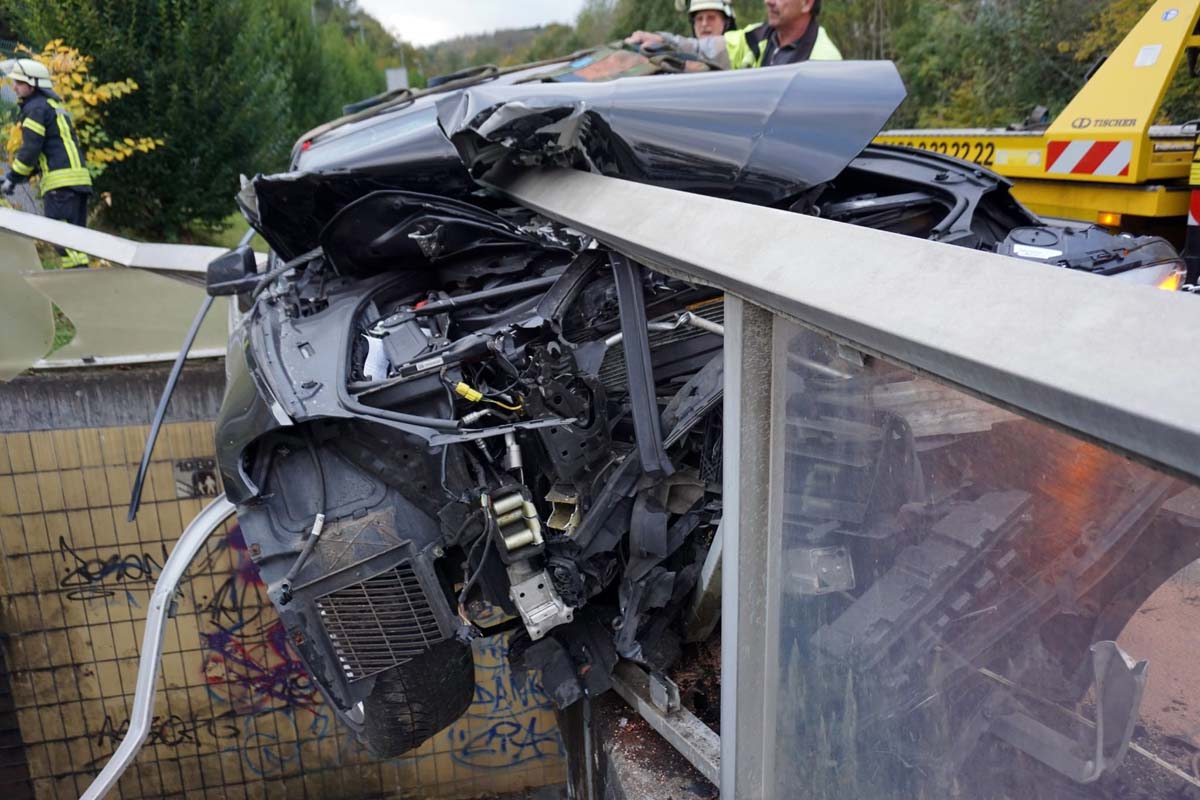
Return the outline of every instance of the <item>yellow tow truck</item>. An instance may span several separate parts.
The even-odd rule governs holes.
[[[1153,124],[1170,83],[1184,60],[1195,74],[1200,47],[1200,0],[1158,0],[1045,131],[990,129],[894,130],[883,132],[875,142],[932,151],[978,163],[1014,181],[1014,195],[1039,216],[1088,222],[1131,231],[1162,234],[1179,244],[1184,240],[1183,220],[1189,216],[1190,186],[1200,186],[1200,160],[1196,124],[1163,126]]]

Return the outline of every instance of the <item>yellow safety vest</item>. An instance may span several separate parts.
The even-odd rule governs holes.
[[[51,96],[39,91],[25,100],[21,109],[22,144],[12,161],[11,168],[16,175],[28,177],[37,172],[41,172],[41,190],[43,194],[56,189],[72,187],[90,187],[92,182],[77,134],[72,124],[71,116],[57,96]]]
[[[735,69],[756,68],[761,67],[766,49],[766,36],[760,38],[753,33],[762,27],[762,23],[756,23],[745,28],[724,33],[726,47],[731,67]],[[842,60],[842,55],[823,27],[819,27],[817,37],[809,60]]]

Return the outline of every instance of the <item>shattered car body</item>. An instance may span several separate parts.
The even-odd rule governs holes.
[[[471,636],[511,630],[514,667],[535,670],[559,708],[604,691],[619,657],[666,669],[681,651],[680,618],[722,514],[723,303],[719,292],[649,271],[613,250],[488,190],[490,181],[510,170],[561,165],[1020,257],[1023,242],[1088,240],[1088,252],[1106,255],[1059,266],[1154,281],[1180,267],[1166,243],[1044,226],[1011,198],[1006,181],[971,164],[927,153],[867,145],[905,96],[893,65],[876,62],[806,65],[722,74],[656,75],[589,84],[584,64],[539,82],[535,73],[425,96],[303,139],[291,172],[251,180],[240,197],[247,217],[273,248],[271,271],[240,297],[245,313],[229,344],[227,392],[216,433],[222,482],[292,644],[342,719],[382,756],[409,751],[459,716],[472,697]],[[818,432],[795,455],[827,476],[830,508],[854,500],[864,514],[827,513],[795,521],[815,545],[807,557],[847,559],[845,581],[801,593],[831,607],[870,595],[903,548],[973,502],[1020,528],[1028,501],[980,486],[930,499],[913,473],[930,439],[951,472],[955,446],[969,447],[1008,418],[915,432],[881,401],[894,379],[819,349],[796,356],[816,377],[856,396],[828,416],[890,434],[867,437],[854,457],[826,451]],[[904,669],[921,670],[919,659],[861,665],[863,636],[881,636],[879,654],[912,638],[849,619],[820,632],[820,648],[858,669],[880,669],[879,686],[902,687]],[[924,504],[920,524],[896,525],[917,503]]]

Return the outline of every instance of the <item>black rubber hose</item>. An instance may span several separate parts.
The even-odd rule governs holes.
[[[317,513],[324,513],[327,501],[327,492],[325,479],[318,455],[312,437],[308,436],[305,440],[307,449],[318,477],[319,488]]]
[[[322,247],[318,247],[295,258],[266,273],[258,282],[252,292],[251,297],[256,298],[275,280],[285,273],[301,265],[320,257],[323,253]]]
[[[533,293],[554,285],[560,277],[555,275],[492,288],[428,303],[420,308],[410,311],[411,317],[423,317],[441,313],[458,308],[479,304],[492,300],[505,298],[525,293]]]
[[[931,229],[931,236],[940,236],[948,232],[953,225],[960,219],[967,209],[969,205],[968,199],[964,196],[959,196],[956,200],[955,204],[951,211],[944,219]]]
[[[214,297],[206,295],[191,325],[172,368],[156,409],[133,486],[126,521],[133,522],[136,517],[152,453],[162,426],[168,404],[176,386],[187,356],[198,334],[200,328],[214,302]],[[239,247],[248,244],[255,234],[255,230],[250,228],[239,243]]]
[[[284,578],[285,594],[290,595],[290,587],[312,553],[319,538],[319,533],[315,533],[315,521],[314,528],[307,538],[300,553]],[[304,440],[318,478],[319,489],[318,496],[317,516],[323,515],[326,507],[327,495],[325,479],[319,458],[311,436]]]
[[[418,427],[423,427],[436,430],[455,431],[459,430],[459,420],[425,417],[412,415],[399,412],[394,412],[352,401],[344,403],[349,410],[357,411],[366,416],[394,421]]]
[[[479,565],[463,587],[459,595],[459,605],[464,606],[470,590],[474,587],[488,563],[488,558],[494,548],[492,540],[490,527],[487,527],[482,535],[484,542],[483,546],[484,548]]]

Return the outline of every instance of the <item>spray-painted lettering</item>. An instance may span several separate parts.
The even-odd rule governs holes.
[[[60,554],[66,566],[64,574],[59,583],[60,588],[69,590],[66,595],[68,599],[80,601],[107,598],[116,594],[117,588],[127,589],[131,585],[137,585],[141,588],[152,587],[162,569],[167,557],[166,548],[162,548],[161,561],[147,552],[139,554],[123,554],[119,552],[106,557],[84,558],[60,536],[59,540]]]

